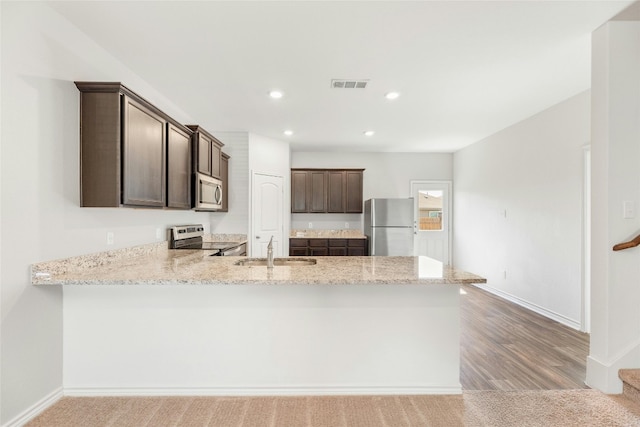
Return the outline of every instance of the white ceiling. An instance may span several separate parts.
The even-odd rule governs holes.
[[[226,2],[212,1],[72,2],[50,3],[54,8],[210,131],[247,131],[290,142],[293,151],[315,150],[413,152],[451,152],[482,139],[590,87],[590,33],[629,5],[633,1],[525,1],[475,1],[352,1]],[[332,78],[369,79],[367,89],[338,90],[329,87]],[[286,94],[281,100],[270,99],[266,93],[276,87]],[[384,93],[394,90],[402,94],[394,101],[385,100]],[[375,130],[374,137],[363,137],[364,130]],[[287,128],[296,132],[290,138],[281,133]]]

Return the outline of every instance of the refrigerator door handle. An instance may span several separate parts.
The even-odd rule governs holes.
[[[369,256],[375,256],[375,232],[372,232],[371,234],[370,251]]]

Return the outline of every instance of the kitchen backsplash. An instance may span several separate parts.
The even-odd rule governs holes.
[[[293,238],[299,237],[300,238],[363,238],[364,236],[361,230],[344,229],[340,230],[297,229],[292,229],[290,232],[290,237]]]
[[[363,228],[362,223],[363,214],[315,214],[299,213],[297,214],[291,214],[291,229],[310,230],[356,230],[361,232]]]

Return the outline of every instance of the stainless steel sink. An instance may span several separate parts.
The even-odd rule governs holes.
[[[274,266],[307,266],[316,264],[316,259],[304,258],[274,258]],[[250,259],[245,259],[235,262],[234,265],[241,266],[267,266],[267,262],[266,258],[248,258]]]

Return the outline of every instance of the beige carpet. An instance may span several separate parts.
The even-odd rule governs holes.
[[[392,396],[244,397],[65,397],[28,424],[29,427],[111,426],[118,427],[138,426],[285,427],[331,427],[490,426],[494,427],[507,426],[607,426],[640,426],[640,412],[627,409],[617,399],[594,390],[549,390],[543,391],[488,391],[466,392],[462,395]]]

